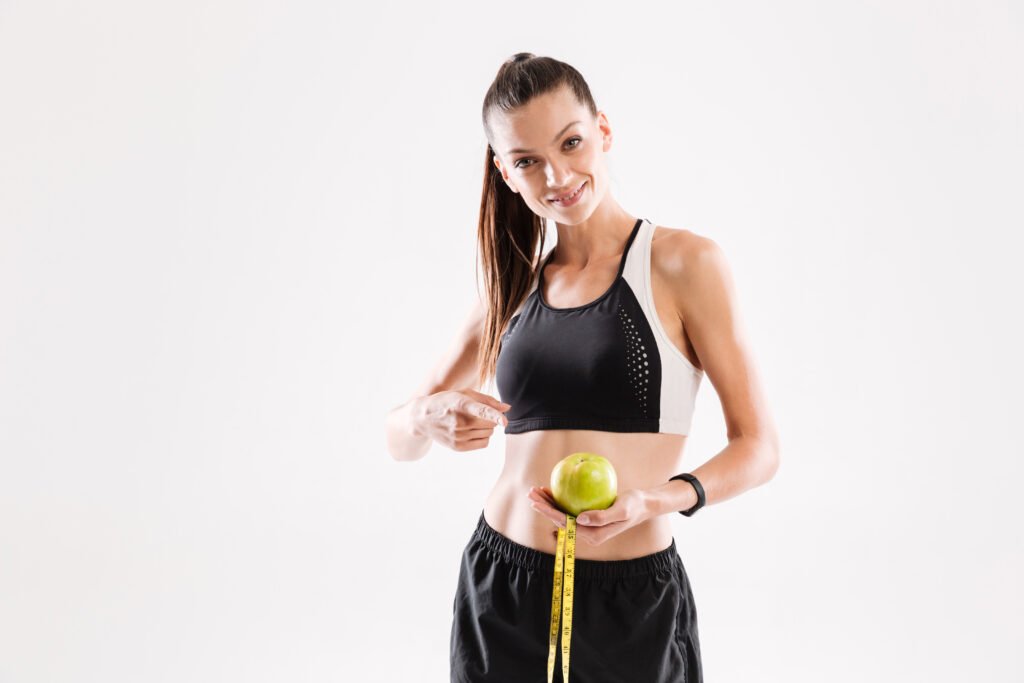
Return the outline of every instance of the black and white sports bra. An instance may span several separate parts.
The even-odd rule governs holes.
[[[637,221],[625,247],[616,278],[606,292],[592,302],[572,308],[552,308],[543,299],[543,270],[554,249],[544,257],[530,292],[511,319],[499,347],[495,380],[501,401],[508,403],[506,435],[544,429],[572,429],[617,432],[652,432],[688,434],[703,370],[697,369],[668,338],[655,309],[650,280],[651,241],[656,226],[643,217]]]

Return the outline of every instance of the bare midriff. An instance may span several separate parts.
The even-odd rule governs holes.
[[[550,487],[550,472],[558,462],[569,454],[582,451],[594,453],[607,458],[616,469],[618,492],[654,488],[667,482],[670,477],[682,471],[682,454],[686,436],[666,433],[623,433],[582,430],[538,430],[506,436],[506,451],[503,469],[485,502],[483,511],[487,523],[501,534],[522,545],[551,554],[555,554],[558,528],[553,521],[533,508],[527,495],[532,486]],[[577,559],[613,560],[635,558],[667,549],[673,540],[669,514],[663,514],[632,527],[597,545],[590,545],[577,539],[576,552]]]

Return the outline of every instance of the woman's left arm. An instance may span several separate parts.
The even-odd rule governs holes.
[[[677,310],[706,375],[719,395],[727,429],[728,446],[692,472],[705,490],[706,506],[726,500],[770,480],[776,473],[780,460],[779,437],[765,398],[753,355],[739,314],[736,290],[730,267],[723,251],[713,240],[685,230],[674,237],[673,257],[664,262],[674,264],[666,275],[676,285],[672,287]],[[691,484],[683,480],[672,480],[662,485],[644,491],[649,517],[690,509],[697,501],[697,493]]]

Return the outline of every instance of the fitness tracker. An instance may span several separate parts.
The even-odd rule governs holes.
[[[669,481],[679,479],[689,481],[696,491],[698,496],[698,501],[692,507],[687,510],[678,511],[685,516],[692,516],[698,510],[704,506],[706,501],[705,493],[703,487],[694,475],[687,473],[683,473],[671,477]]]

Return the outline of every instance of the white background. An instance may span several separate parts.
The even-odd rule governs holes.
[[[417,463],[396,463],[384,448],[384,415],[409,397],[449,344],[475,296],[476,225],[484,159],[480,103],[501,62],[519,50],[564,59],[581,71],[613,126],[612,191],[628,212],[712,238],[725,250],[783,445],[781,469],[771,483],[672,523],[697,603],[706,681],[1024,681],[1022,466],[1021,191],[1024,186],[1024,9],[1010,2],[493,3],[344,5],[338,2],[0,2],[0,681],[447,681],[449,627],[459,559],[502,462],[501,429],[486,450],[458,453],[437,445]],[[693,469],[726,446],[723,416],[712,383],[703,383],[686,458]]]

